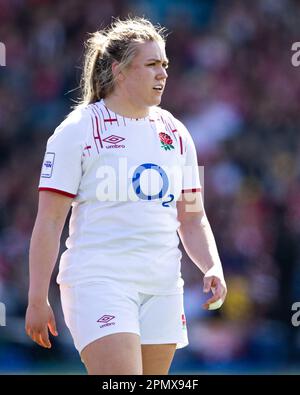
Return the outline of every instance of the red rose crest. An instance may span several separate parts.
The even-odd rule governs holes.
[[[165,133],[159,133],[159,137],[161,142],[161,147],[165,149],[165,150],[169,150],[174,149],[174,146],[172,145],[173,141],[169,135]]]

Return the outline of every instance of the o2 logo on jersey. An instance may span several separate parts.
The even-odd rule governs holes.
[[[135,201],[142,200],[150,201],[159,200],[163,207],[170,207],[174,200],[181,195],[182,171],[180,166],[162,167],[153,163],[146,163],[128,168],[127,158],[120,158],[117,167],[108,165],[100,166],[97,171],[96,176],[100,181],[97,186],[96,193],[98,201]]]
[[[153,200],[160,199],[165,195],[168,190],[169,186],[169,182],[168,177],[165,171],[159,166],[155,164],[151,163],[145,163],[136,168],[132,178],[132,182],[134,190],[136,194],[140,199],[145,200]],[[146,194],[142,191],[141,184],[141,176],[145,170],[153,170],[157,172],[162,181],[162,185],[160,191],[155,194]],[[173,193],[168,195],[169,200],[162,203],[163,207],[169,207],[169,203],[171,203],[174,199]],[[151,179],[149,184],[151,185]]]

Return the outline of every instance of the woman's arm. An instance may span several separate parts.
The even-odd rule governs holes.
[[[50,348],[51,344],[49,340],[48,327],[53,335],[57,335],[54,315],[48,301],[48,293],[51,276],[58,256],[61,233],[73,198],[49,191],[41,191],[39,194],[39,203],[38,212],[32,235],[30,246],[29,261],[29,273],[30,281],[28,299],[28,305],[26,315],[26,332],[35,342],[44,347]]]
[[[207,309],[218,308],[225,299],[227,291],[221,263],[212,230],[206,216],[201,195],[201,192],[189,193],[182,194],[181,199],[177,202],[178,218],[181,224],[178,232],[183,245],[188,255],[191,259],[200,269],[204,274],[204,292],[208,293],[211,289],[214,295],[207,300],[203,307]],[[221,299],[220,305],[216,307],[212,304]]]

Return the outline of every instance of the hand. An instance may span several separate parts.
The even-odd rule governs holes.
[[[206,301],[203,305],[203,308],[209,310],[209,309],[213,310],[221,307],[226,297],[227,292],[227,288],[224,279],[220,279],[220,278],[214,275],[209,275],[207,276],[205,275],[203,280],[204,284],[203,290],[206,294],[207,293],[211,290],[213,294],[213,296]],[[212,306],[213,303],[218,302],[219,301],[220,302],[213,305]]]
[[[56,328],[55,318],[52,309],[48,302],[44,304],[33,304],[29,303],[26,313],[25,325],[25,329],[28,336],[35,342],[41,346],[47,348],[51,348],[51,344],[49,338],[48,327],[52,335],[57,336],[58,334]]]

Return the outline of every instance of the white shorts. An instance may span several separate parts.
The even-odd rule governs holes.
[[[187,330],[183,302],[183,294],[165,295],[147,295],[131,289],[126,289],[119,284],[110,282],[99,282],[73,286],[60,285],[62,307],[66,324],[70,330],[76,349],[80,352],[90,343],[100,338],[114,333],[127,332],[139,334],[142,344],[176,344],[178,349],[188,345]]]

